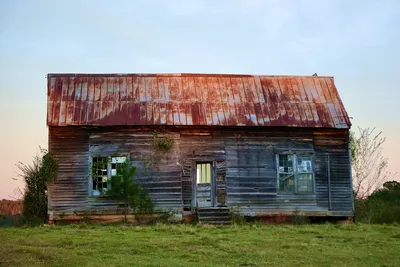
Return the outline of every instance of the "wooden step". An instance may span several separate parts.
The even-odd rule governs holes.
[[[199,220],[203,222],[214,221],[218,221],[216,220],[223,221],[229,221],[231,220],[229,216],[219,217],[212,216],[208,217],[199,217]]]
[[[218,212],[199,212],[196,214],[200,217],[214,217],[212,216],[216,217],[225,216],[229,217],[230,215],[227,211],[226,213]]]
[[[198,222],[201,224],[219,225],[231,225],[231,221],[222,221],[216,220],[218,221],[214,221]]]
[[[229,210],[227,207],[203,207],[198,210],[197,215],[199,222],[200,223],[204,224],[225,225],[231,224],[231,220]]]

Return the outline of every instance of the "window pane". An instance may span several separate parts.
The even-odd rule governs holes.
[[[297,159],[297,172],[302,173],[312,172],[312,163],[311,156],[298,156]]]
[[[293,155],[279,155],[279,173],[292,173],[293,171]]]
[[[294,192],[295,190],[294,175],[292,174],[279,174],[279,188],[280,192]]]
[[[126,161],[126,157],[112,157],[111,159],[111,163],[124,163]]]
[[[313,191],[313,175],[311,174],[299,174],[297,175],[298,183],[298,192],[301,193],[312,193]]]
[[[211,165],[210,163],[207,163],[203,164],[197,164],[197,183],[211,183]]]
[[[126,161],[126,157],[112,157],[111,160],[111,176],[118,176],[123,175],[123,165]]]

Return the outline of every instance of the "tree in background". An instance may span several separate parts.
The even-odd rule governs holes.
[[[356,208],[355,215],[357,221],[365,223],[393,223],[395,222],[400,223],[400,183],[396,181],[390,181],[384,183],[382,188],[377,190],[373,193],[366,199],[361,199],[356,201]]]
[[[46,223],[47,221],[48,202],[47,193],[47,186],[48,182],[54,181],[57,179],[58,169],[58,164],[51,154],[44,149],[40,149],[39,154],[34,157],[32,165],[28,165],[20,162],[16,165],[20,171],[19,175],[21,179],[25,184],[25,187],[23,193],[23,213],[24,217],[28,223]]]
[[[352,173],[354,193],[355,197],[359,199],[364,199],[383,185],[387,181],[393,179],[394,175],[387,170],[388,163],[388,159],[382,155],[383,145],[386,139],[386,138],[382,136],[382,132],[375,133],[375,128],[362,128],[358,127],[359,135],[357,138],[353,132],[350,133],[350,149],[352,160]]]

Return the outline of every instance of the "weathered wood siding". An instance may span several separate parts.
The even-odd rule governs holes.
[[[108,131],[100,130],[94,130],[90,132],[90,139],[89,154],[92,156],[127,156],[131,164],[137,166],[137,175],[134,179],[148,190],[149,194],[156,204],[156,208],[171,209],[182,209],[182,192],[181,169],[179,162],[179,149],[180,145],[179,134],[171,133],[168,136],[174,140],[173,148],[167,152],[155,149],[153,132],[149,130],[121,129],[117,131],[110,129]],[[99,201],[99,198],[91,197],[93,205],[102,204],[107,200]],[[159,134],[158,138],[163,138],[162,134]]]
[[[316,131],[314,135],[314,142],[316,157],[319,157],[321,161],[321,173],[317,176],[321,181],[318,189],[320,205],[324,205],[329,208],[329,205],[331,211],[338,215],[342,213],[346,214],[350,211],[353,211],[353,191],[351,177],[351,173],[350,158],[348,146],[349,142],[349,138],[348,134],[343,134],[332,132]],[[331,204],[328,203],[329,197],[328,178],[330,178],[330,196]]]
[[[51,212],[81,211],[116,210],[120,205],[106,197],[92,197],[89,192],[88,183],[90,176],[90,156],[128,156],[132,165],[138,166],[138,175],[134,178],[148,189],[158,208],[182,211],[194,208],[193,198],[195,185],[195,162],[216,162],[217,194],[226,204],[248,215],[280,215],[302,212],[308,215],[325,215],[352,216],[353,208],[347,130],[329,130],[266,128],[227,128],[170,128],[159,131],[173,138],[174,144],[171,150],[167,152],[155,150],[153,131],[158,128],[110,128],[50,127],[49,146],[60,162],[59,180],[49,188],[49,204]],[[281,152],[308,153],[314,155],[315,192],[311,194],[281,194],[277,192],[277,169],[276,154]]]
[[[49,151],[53,152],[56,159],[59,163],[59,172],[57,182],[50,184],[48,188],[48,203],[50,211],[60,213],[87,209],[88,204],[89,154],[89,135],[86,130],[72,127],[49,127]]]
[[[74,211],[99,212],[109,211],[116,213],[122,204],[105,196],[91,196],[89,187],[90,171],[90,156],[126,156],[130,159],[130,163],[138,167],[137,175],[134,179],[145,187],[156,204],[156,208],[182,210],[182,192],[181,169],[179,162],[179,134],[169,134],[174,140],[175,144],[168,154],[162,151],[155,153],[153,131],[140,131],[132,129],[120,129],[116,131],[111,128],[107,130],[87,129],[54,127],[50,127],[49,142],[49,149],[60,163],[59,177],[58,181],[49,187],[49,210],[56,213],[69,213]]]
[[[237,138],[225,137],[227,161],[227,196],[229,205],[238,207],[244,214],[255,215],[289,214],[295,212],[303,213],[309,215],[336,215],[351,216],[353,212],[352,199],[352,189],[350,175],[350,169],[347,132],[323,131],[319,132],[311,131],[292,131],[282,131],[258,132],[253,134],[236,132]],[[288,151],[295,153],[310,153],[314,155],[315,192],[311,194],[285,194],[277,192],[277,164],[275,154]],[[328,175],[328,156],[330,160],[330,172]],[[330,174],[330,187],[327,181]],[[329,186],[331,195],[329,198]]]

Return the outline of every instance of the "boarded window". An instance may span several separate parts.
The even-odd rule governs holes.
[[[314,183],[313,179],[312,162],[312,157],[308,155],[293,155],[290,154],[286,155],[277,155],[279,165],[278,168],[278,177],[279,191],[287,193],[313,193],[314,189],[313,188]]]
[[[110,179],[115,176],[123,176],[123,164],[126,160],[126,157],[92,157],[92,196],[96,196],[104,194],[110,186]]]
[[[200,163],[202,164],[197,164],[197,184],[210,183],[211,183],[211,164],[209,163]]]

